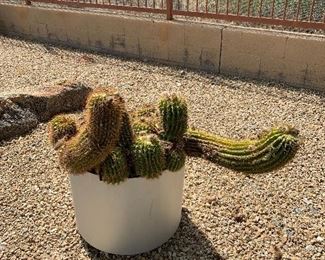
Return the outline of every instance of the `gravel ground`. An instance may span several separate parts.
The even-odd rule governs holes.
[[[281,122],[293,123],[301,132],[303,145],[294,159],[282,169],[265,174],[251,175],[240,174],[198,159],[188,159],[187,163],[182,222],[178,231],[172,239],[160,248],[149,253],[134,257],[134,259],[216,259],[220,256],[227,259],[282,259],[325,259],[325,227],[324,223],[325,207],[325,117],[324,94],[295,89],[270,83],[255,82],[217,76],[170,67],[69,50],[28,42],[0,37],[0,92],[27,91],[44,88],[61,79],[79,80],[91,85],[106,84],[117,86],[132,109],[146,102],[154,102],[163,91],[178,91],[188,99],[191,125],[231,137],[252,137],[264,129]],[[0,222],[0,259],[88,259],[124,259],[111,255],[107,255],[87,246],[76,231],[73,209],[67,174],[60,169],[56,156],[46,140],[46,125],[42,124],[29,135],[0,144],[0,203],[1,207]]]

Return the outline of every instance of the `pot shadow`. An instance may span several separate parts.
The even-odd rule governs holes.
[[[175,234],[165,243],[161,246],[149,252],[131,256],[119,256],[103,252],[91,246],[81,237],[82,245],[86,251],[89,258],[92,259],[146,259],[180,259],[178,258],[187,259],[207,259],[220,260],[224,259],[217,251],[204,232],[201,231],[192,221],[189,216],[189,212],[186,208],[182,208],[182,216],[180,224]]]

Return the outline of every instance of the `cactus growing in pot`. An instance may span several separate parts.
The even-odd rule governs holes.
[[[131,114],[126,111],[124,101],[115,90],[100,88],[94,90],[89,96],[85,111],[86,123],[78,129],[75,122],[70,118],[59,115],[52,120],[49,125],[49,134],[52,145],[56,146],[60,142],[59,156],[61,164],[73,173],[88,171],[101,165],[111,154],[116,147],[120,147],[119,153],[123,153],[129,166],[124,168],[132,172],[127,175],[133,177],[137,176],[158,177],[154,169],[161,171],[165,169],[178,169],[185,164],[185,156],[201,157],[210,161],[238,171],[251,172],[260,172],[267,171],[280,166],[291,158],[297,149],[297,130],[291,127],[280,127],[274,128],[262,134],[258,139],[246,140],[235,140],[221,137],[214,134],[194,129],[187,129],[188,121],[187,106],[185,100],[173,94],[164,96],[159,102],[158,107],[146,106]],[[140,173],[139,169],[147,169],[147,174]],[[149,170],[151,163],[156,164]]]
[[[224,138],[217,135],[188,127],[188,114],[186,101],[176,95],[164,95],[157,106],[146,106],[132,113],[127,111],[124,101],[115,90],[102,88],[93,90],[87,99],[84,124],[78,125],[72,119],[61,115],[53,119],[49,124],[49,135],[51,143],[58,151],[60,162],[70,173],[70,179],[78,229],[84,239],[97,248],[111,253],[124,254],[134,254],[150,250],[162,244],[174,233],[178,226],[181,217],[182,197],[186,156],[200,157],[237,171],[250,172],[265,172],[281,166],[295,154],[298,146],[297,131],[290,127],[273,128],[256,139],[248,140],[239,140]]]

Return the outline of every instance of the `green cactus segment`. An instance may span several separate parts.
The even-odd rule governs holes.
[[[74,120],[74,119],[71,118],[63,115],[59,115],[55,117],[49,122],[48,133],[49,131],[49,138],[50,142],[54,147],[58,145],[59,140],[65,139],[69,139],[71,137],[76,134],[77,130],[76,124]]]
[[[135,137],[129,113],[125,111],[122,116],[122,124],[120,132],[119,142],[119,146],[122,150],[124,154],[127,159],[127,163],[129,171],[129,177],[134,177],[136,176],[131,151],[131,149],[135,139]]]
[[[246,140],[240,141],[224,138],[200,131],[192,130],[188,131],[185,138],[185,150],[188,155],[204,158],[210,161],[238,171],[251,172],[263,172],[272,170],[282,165],[294,156],[298,146],[297,133],[293,128],[288,128],[281,127],[279,128],[274,128],[260,136],[257,140]]]
[[[116,148],[105,160],[99,167],[99,171],[103,181],[107,183],[116,184],[117,184],[124,181],[128,176],[128,171],[127,162],[124,154],[120,148]]]
[[[187,130],[188,120],[187,106],[186,101],[174,95],[166,96],[160,101],[159,105],[159,109],[162,122],[163,129],[164,131],[162,135],[163,139],[170,141],[179,140],[181,139]]]
[[[145,136],[141,136],[137,138],[132,148],[132,155],[134,162],[135,169],[136,175],[148,178],[156,178],[161,174],[164,169],[165,165],[164,153],[159,141],[155,136],[151,135],[147,135]]]
[[[279,127],[271,128],[270,130],[262,132],[257,139],[251,139],[239,140],[221,137],[204,131],[194,129],[190,129],[186,132],[188,136],[194,137],[214,143],[221,147],[225,147],[227,149],[234,150],[238,150],[242,149],[245,150],[249,147],[251,148],[259,146],[262,143],[268,140],[275,135],[280,134],[288,134],[293,136],[297,136],[298,134],[297,130],[289,126],[281,126]]]
[[[186,155],[185,151],[181,149],[173,149],[175,150],[171,150],[166,156],[166,168],[171,171],[175,172],[179,170],[185,165]]]
[[[120,146],[126,149],[130,149],[134,141],[134,134],[131,123],[130,117],[128,113],[126,112],[125,111],[122,115],[122,124],[120,132],[119,143]]]
[[[121,126],[123,107],[124,104],[122,99],[117,95],[108,90],[98,90],[91,94],[87,101],[86,112],[86,121],[77,134],[65,143],[62,147],[59,155],[61,164],[72,173],[81,173],[89,170],[95,167],[105,160],[107,156],[111,153],[116,146],[119,138],[119,134]]]
[[[122,113],[124,112],[125,108],[123,99],[116,93],[109,89],[100,89],[95,91],[89,98],[86,107],[86,127],[89,134],[94,142],[98,145],[99,149],[106,148],[108,144],[115,145],[116,141],[119,136],[120,129],[122,121],[121,120]]]

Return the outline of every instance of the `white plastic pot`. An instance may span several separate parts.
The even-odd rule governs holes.
[[[99,180],[98,176],[90,173],[86,173],[81,175],[70,175],[70,179],[78,231],[89,244],[98,249],[109,253],[123,255],[132,255],[149,251],[161,245],[169,239],[176,231],[180,222],[181,216],[182,201],[184,178],[184,168],[176,172],[164,171],[160,177],[156,179],[134,178],[128,179],[124,182],[117,185],[107,184]]]

